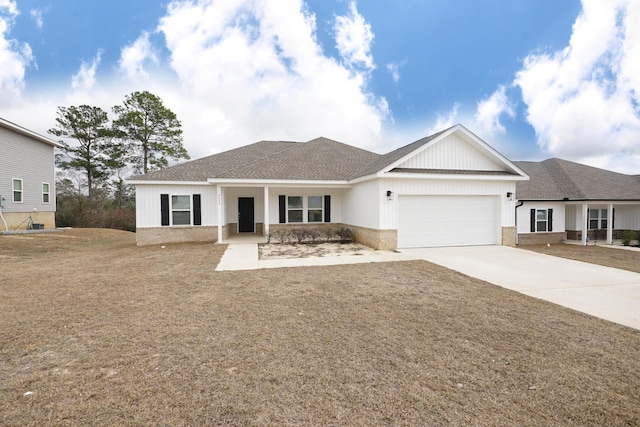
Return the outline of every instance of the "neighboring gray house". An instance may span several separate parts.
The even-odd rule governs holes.
[[[611,243],[613,239],[619,239],[623,230],[640,230],[640,177],[618,173],[555,158],[539,162],[529,162],[525,161],[513,162],[531,177],[529,181],[519,181],[516,186],[516,196],[518,203],[516,220],[519,244],[555,243],[567,240],[578,240],[585,244],[586,240]]]
[[[325,138],[319,138],[306,142],[263,141],[133,178],[128,182],[136,187],[136,236],[139,245],[187,241],[223,241],[233,234],[254,234],[259,236],[282,227],[347,226],[352,229],[356,240],[373,248],[382,249],[434,246],[489,245],[515,245],[515,196],[516,182],[529,179],[519,168],[463,126],[457,125],[383,155],[377,154]]]
[[[55,194],[55,165],[54,150],[58,145],[55,141],[1,118],[0,119],[0,232],[8,230],[27,229],[36,223],[36,227],[55,228],[56,199]]]

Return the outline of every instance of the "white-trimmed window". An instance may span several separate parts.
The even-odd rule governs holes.
[[[49,183],[42,183],[42,203],[48,204],[49,202],[50,204],[50,187]]]
[[[308,196],[307,201],[308,202],[307,209],[307,221],[310,223],[319,222],[323,222],[323,196]]]
[[[607,223],[608,209],[589,209],[589,229],[607,229]]]
[[[548,224],[548,211],[545,209],[540,209],[536,210],[536,231],[539,232],[546,232],[548,228],[547,226]]]
[[[188,195],[171,195],[171,203],[172,225],[191,225],[191,197]]]
[[[303,196],[288,196],[287,201],[287,218],[289,223],[303,223]]]
[[[533,234],[533,232],[549,232],[553,231],[553,209],[530,209],[530,230]]]
[[[12,178],[12,199],[14,203],[22,203],[23,201],[23,180],[14,178],[13,180]]]

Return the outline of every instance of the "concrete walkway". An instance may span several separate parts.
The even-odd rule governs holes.
[[[408,254],[389,251],[377,251],[373,250],[361,255],[348,255],[317,257],[259,260],[258,251],[258,244],[254,243],[230,243],[216,268],[216,271],[235,270],[246,270],[272,268],[339,265],[378,262],[401,261],[407,260],[420,259]]]
[[[402,253],[429,261],[494,284],[586,313],[591,315],[634,328],[640,329],[640,274],[552,256],[504,246],[403,249]]]

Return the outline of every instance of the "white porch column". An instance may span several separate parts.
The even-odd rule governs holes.
[[[607,217],[607,244],[612,244],[613,242],[613,204],[608,204]]]
[[[224,220],[223,216],[222,201],[222,187],[218,184],[216,188],[217,190],[217,211],[218,233],[218,243],[222,243],[222,239],[223,233],[222,234],[223,220]]]
[[[588,220],[587,214],[588,216],[588,207],[586,203],[582,203],[582,244],[586,246],[587,242]]]
[[[269,214],[269,187],[265,185],[264,190],[264,219],[263,228],[265,239],[265,243],[266,241],[266,236],[268,235],[269,231],[269,225],[270,221]]]

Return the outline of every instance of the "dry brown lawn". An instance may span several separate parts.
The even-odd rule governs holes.
[[[640,425],[640,333],[634,330],[534,299],[422,261],[233,272],[213,271],[226,246],[200,243],[136,248],[133,234],[110,230],[70,230],[63,233],[0,237],[0,426],[95,425],[234,425],[245,426],[288,425],[412,426],[425,425],[490,425],[527,426]]]
[[[550,255],[581,261],[640,273],[640,251],[623,249],[608,248],[595,245],[585,246],[566,244],[558,244],[547,247],[546,245],[523,246],[522,248]]]

